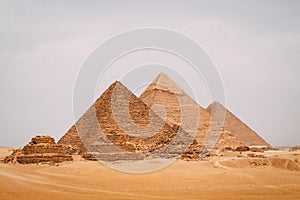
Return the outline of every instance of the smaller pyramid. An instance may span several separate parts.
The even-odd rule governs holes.
[[[48,136],[35,136],[37,137],[32,138],[31,142],[23,147],[22,149],[16,150],[9,156],[5,158],[4,162],[10,162],[24,164],[45,163],[58,163],[66,161],[71,161],[73,160],[72,156],[66,154],[66,153],[62,145],[58,144],[55,143],[55,141],[52,137]]]
[[[268,148],[272,148],[270,144],[269,144],[263,139],[260,136],[244,123],[237,117],[227,109],[226,110],[226,115],[224,124],[222,129],[222,133],[216,146],[216,147],[223,148],[227,146],[234,148],[244,145],[245,146],[259,146]],[[214,102],[208,106],[206,111],[211,112],[212,112],[213,107],[217,113],[219,109],[225,109],[224,106],[217,102]]]

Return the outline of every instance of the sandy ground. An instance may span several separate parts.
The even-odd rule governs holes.
[[[72,162],[67,162],[63,163],[58,166],[9,164],[0,163],[0,199],[70,199],[74,200],[78,199],[82,200],[95,199],[300,199],[300,171],[292,171],[285,168],[280,169],[272,166],[255,166],[248,163],[249,159],[245,157],[238,158],[234,154],[210,158],[205,161],[195,161],[191,162],[183,161],[177,161],[167,168],[153,172],[144,174],[132,174],[120,172],[107,167],[98,162],[88,161],[80,161],[78,157]],[[283,152],[269,152],[265,155],[296,160],[297,166],[300,152],[293,153]],[[0,147],[0,159],[7,155],[11,149]]]

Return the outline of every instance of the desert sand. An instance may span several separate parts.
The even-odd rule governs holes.
[[[171,165],[163,169],[149,173],[137,174],[124,173],[110,168],[99,162],[83,160],[80,156],[74,156],[74,161],[69,161],[52,166],[45,164],[33,164],[27,165],[8,163],[9,164],[0,163],[0,199],[86,199],[198,199],[300,199],[300,174],[298,161],[300,158],[300,151],[270,151],[263,153],[265,158],[249,158],[246,151],[238,156],[239,152],[222,152],[199,161],[188,161],[178,160]],[[11,152],[12,148],[0,147],[0,161]],[[273,158],[273,165],[268,161]],[[253,153],[262,155],[262,153]]]

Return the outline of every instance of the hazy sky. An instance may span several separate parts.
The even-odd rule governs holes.
[[[0,145],[19,147],[25,145],[34,135],[43,134],[49,134],[58,139],[65,133],[74,122],[72,103],[73,88],[82,63],[93,49],[113,35],[135,28],[144,27],[160,27],[176,30],[190,37],[203,46],[217,67],[223,79],[226,95],[226,107],[257,132],[273,146],[291,146],[300,144],[300,136],[298,128],[300,121],[300,13],[300,1],[277,0],[267,1],[173,1],[70,1],[9,1],[0,1],[0,77],[1,111],[0,118],[1,122]],[[208,106],[211,101],[205,96],[199,103],[204,107]],[[147,79],[151,80],[155,77],[148,75]]]

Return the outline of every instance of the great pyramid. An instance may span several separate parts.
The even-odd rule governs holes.
[[[58,142],[66,147],[69,153],[77,153],[83,155],[87,158],[93,158],[108,161],[127,159],[131,160],[138,159],[142,159],[143,153],[147,153],[154,152],[161,153],[161,150],[171,152],[178,150],[173,140],[177,138],[178,143],[182,138],[176,136],[183,133],[178,125],[174,123],[167,123],[163,120],[153,111],[123,85],[117,81],[108,88]],[[174,147],[171,150],[169,146]],[[187,134],[183,134],[188,138]]]
[[[188,151],[189,154],[183,155],[188,158],[197,159],[197,155],[194,152],[198,153],[200,146],[212,147],[220,149],[227,147],[235,148],[239,146],[248,145],[272,147],[267,143],[235,116],[219,104],[214,103],[209,108],[205,109],[200,106],[190,97],[185,93],[182,90],[176,83],[165,74],[161,73],[146,89],[139,98],[150,107],[156,104],[162,105],[165,109],[167,113],[167,121],[174,121],[176,124],[181,125],[180,118],[181,117],[180,108],[178,101],[179,98],[184,99],[181,103],[186,104],[193,104],[195,109],[197,106],[200,113],[193,111],[189,114],[195,117],[195,113],[200,114],[199,118],[199,127],[197,132],[195,135],[195,140]],[[226,123],[224,128],[222,121]],[[212,116],[216,117],[213,122]],[[221,116],[223,112],[225,114]]]
[[[160,105],[165,109],[166,121],[177,124],[183,128],[183,130],[188,132],[193,135],[195,140],[193,143],[194,145],[198,144],[202,144],[209,130],[209,126],[211,122],[211,116],[209,112],[205,109],[200,106],[182,90],[180,86],[177,84],[164,73],[160,73],[155,79],[145,90],[140,96],[140,98],[144,103],[150,107],[154,105]],[[192,157],[197,160],[199,151],[190,151],[194,155],[185,155]],[[187,112],[183,113],[182,112],[185,108],[189,108]],[[161,112],[157,114],[160,115],[164,114]],[[189,128],[192,126],[192,129]],[[186,120],[183,119],[186,118]]]

